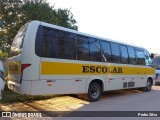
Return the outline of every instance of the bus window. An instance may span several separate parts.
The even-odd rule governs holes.
[[[88,38],[86,37],[77,35],[76,38],[76,54],[77,60],[89,60],[89,51]]]
[[[101,41],[102,57],[102,60],[105,62],[111,62],[111,52],[110,43],[105,41]]]
[[[59,50],[59,35],[57,30],[55,30],[44,28],[43,36],[42,45],[43,45],[42,50],[43,57],[57,58],[61,57],[59,55],[60,48]]]
[[[144,52],[142,50],[138,50],[136,49],[135,51],[137,60],[137,64],[140,65],[145,65],[145,59]]]
[[[59,31],[59,35],[60,45],[59,44],[60,50],[60,58],[65,59],[75,59],[75,53],[76,55],[75,50],[75,34],[67,32],[61,31]]]
[[[153,66],[153,61],[150,57],[150,54],[146,51],[144,51],[145,55],[145,62],[147,66]],[[160,61],[159,62],[160,64]]]
[[[35,50],[37,55],[41,57],[55,58],[70,59],[75,59],[75,34],[59,30],[49,28],[41,26],[38,29],[36,39],[36,43]]]
[[[59,56],[59,35],[58,30],[51,29],[46,27],[40,26],[39,25],[39,29],[38,27],[36,38],[35,51],[36,54],[41,57],[54,58],[58,58]]]
[[[132,64],[136,64],[135,52],[133,47],[129,47],[128,45],[127,49],[128,47],[129,59],[129,63]]]
[[[14,39],[12,44],[11,47],[10,53],[10,57],[15,56],[21,54],[22,50],[23,42],[27,28],[28,28],[28,24],[26,24],[26,25],[22,27]]]
[[[128,54],[127,47],[123,45],[120,45],[121,53],[121,60],[123,64],[128,64]]]
[[[112,57],[112,62],[115,63],[120,63],[121,61],[120,56],[120,52],[119,45],[116,43],[111,43]]]
[[[101,51],[100,47],[100,43],[98,39],[90,38],[89,41],[90,55],[90,60],[93,61],[97,61],[101,62],[102,60]]]

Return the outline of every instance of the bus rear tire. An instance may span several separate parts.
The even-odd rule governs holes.
[[[86,100],[90,102],[94,102],[99,100],[102,94],[102,88],[99,83],[95,82],[91,82],[91,84],[89,86],[88,93],[86,94],[79,94],[79,96],[78,94],[79,98]]]
[[[87,95],[87,97],[90,102],[94,102],[99,100],[102,94],[102,89],[99,83],[95,82],[92,82],[89,87]]]

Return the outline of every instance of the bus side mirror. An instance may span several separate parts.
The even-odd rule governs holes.
[[[154,57],[154,54],[152,52],[150,56],[153,60]]]

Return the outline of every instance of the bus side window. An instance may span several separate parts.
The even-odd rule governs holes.
[[[128,62],[128,54],[127,47],[123,45],[120,45],[121,53],[121,62],[124,64],[128,64],[129,60]]]
[[[138,50],[136,49],[135,51],[137,60],[137,64],[140,65],[145,65],[145,56],[143,51],[142,50]]]
[[[77,35],[76,38],[76,56],[77,60],[89,60],[89,51],[88,38],[83,36]]]
[[[115,63],[120,63],[121,61],[120,51],[119,44],[115,43],[111,43],[112,57],[112,62]]]
[[[101,50],[100,45],[100,41],[97,39],[93,38],[89,38],[89,42],[90,54],[90,61],[96,61],[101,62],[102,61]]]
[[[126,48],[128,48],[129,58],[129,63],[132,64],[136,64],[136,60],[134,48],[129,46]]]
[[[43,36],[43,26],[40,25],[38,28],[36,35],[35,47],[35,51],[36,55],[40,56],[41,58],[42,56],[42,50],[43,42],[42,44]]]
[[[43,33],[43,37],[42,44],[43,45],[42,50],[42,56],[45,57],[54,58],[58,58],[60,57],[59,52],[60,51],[59,46],[59,36],[58,31],[53,29],[49,29],[45,28]]]
[[[111,50],[110,43],[106,41],[101,41],[102,57],[102,61],[107,62],[111,62]]]
[[[75,34],[63,31],[61,31],[59,32],[60,40],[59,38],[60,42],[60,46],[59,44],[60,50],[60,58],[65,59],[75,59],[75,53],[76,55],[75,50]]]

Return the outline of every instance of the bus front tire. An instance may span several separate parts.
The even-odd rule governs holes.
[[[139,89],[142,90],[145,92],[147,92],[151,91],[152,85],[152,81],[149,79],[148,79],[145,87]]]
[[[152,87],[152,83],[150,79],[148,79],[147,82],[145,89],[146,93],[147,92],[151,91]]]

